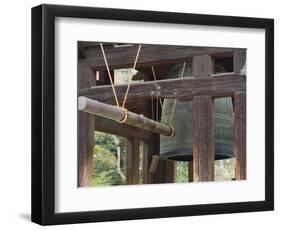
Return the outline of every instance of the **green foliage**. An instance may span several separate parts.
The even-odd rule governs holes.
[[[117,150],[117,147],[119,143],[119,141],[118,137],[115,136],[110,134],[99,132],[95,132],[95,143],[97,146],[101,146],[110,151],[116,154]]]
[[[119,142],[120,142],[116,136],[100,132],[96,132],[95,137],[94,157],[93,166],[93,173],[92,186],[99,186],[118,185],[125,184],[125,180],[122,178],[120,170],[118,170],[117,153],[117,149]]]
[[[188,182],[188,169],[187,162],[182,162],[178,161],[180,162],[176,162],[176,183],[179,183]]]
[[[126,142],[126,138],[119,137],[109,134],[99,132],[95,132],[95,145],[94,150],[93,173],[92,186],[100,186],[121,185],[126,183],[124,176],[126,170],[125,168],[126,150],[125,146]],[[216,161],[215,166],[215,181],[228,181],[232,180],[235,176],[235,160],[233,159],[224,160]],[[188,182],[188,166],[187,162],[176,162],[176,183]],[[142,154],[140,154],[140,160],[139,165],[140,173],[139,175],[142,179]],[[120,162],[118,162],[117,157],[117,149],[120,148]],[[140,153],[144,152],[143,151],[143,144],[140,145]],[[140,184],[142,181],[140,178]]]
[[[232,159],[218,160],[215,163],[215,181],[229,181],[235,178],[235,160],[234,158],[230,158]]]
[[[235,159],[233,158],[231,159],[219,160],[215,161],[215,181],[229,181],[233,180],[234,177],[235,179]],[[176,183],[188,182],[188,166],[187,162],[177,162],[176,165]]]

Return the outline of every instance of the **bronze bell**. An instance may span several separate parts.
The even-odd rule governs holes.
[[[177,101],[173,117],[171,124],[175,130],[175,136],[170,138],[160,135],[160,153],[161,159],[181,161],[192,161],[193,157],[193,146],[192,123],[192,101]],[[225,98],[218,98],[214,100],[214,118],[215,140],[215,158],[216,160],[234,157],[234,119],[232,98],[230,96]],[[164,117],[168,123],[171,119],[174,102],[174,99],[165,99],[163,103],[163,109],[161,119],[164,123]],[[168,74],[168,78],[179,78],[183,69],[183,65],[174,65]],[[191,62],[186,64],[183,76],[186,77],[192,76],[192,66]],[[220,73],[225,71],[221,65],[214,65],[214,73]],[[165,115],[162,115],[164,111]]]

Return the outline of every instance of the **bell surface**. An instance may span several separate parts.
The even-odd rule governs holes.
[[[169,123],[170,121],[175,131],[175,136],[169,138],[164,136],[160,135],[160,159],[182,161],[193,161],[193,155],[192,112],[192,101],[177,101],[173,116],[174,99],[164,99],[161,120],[163,122]],[[234,157],[234,118],[232,98],[230,97],[226,97],[224,98],[218,98],[214,99],[214,110],[213,114],[214,120],[215,144],[215,159],[218,160]],[[174,65],[168,75],[168,78],[179,78],[182,71],[183,65]],[[183,76],[187,77],[192,76],[192,66],[191,62],[186,64]],[[214,65],[214,73],[224,72],[223,67],[218,65]]]

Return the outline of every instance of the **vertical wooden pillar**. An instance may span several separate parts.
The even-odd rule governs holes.
[[[236,180],[246,180],[246,92],[237,92],[234,97],[234,107],[235,117],[234,122],[235,128],[235,148],[234,153],[236,157],[236,161],[235,174]],[[246,74],[246,50],[239,51],[234,51],[233,58],[233,68],[235,73],[242,74]]]
[[[193,98],[193,102],[192,106],[193,110],[193,181],[214,181],[214,170],[215,150],[214,135],[213,112],[213,100],[210,96],[206,95],[207,96],[196,96]],[[193,77],[207,77],[211,75],[212,69],[212,58],[208,55],[201,56],[197,56],[193,57]]]
[[[159,136],[158,134],[154,134],[152,139],[148,142],[144,142],[143,157],[142,171],[143,173],[142,178],[143,184],[150,184],[154,183],[154,174],[149,172],[150,164],[151,164],[152,156],[155,155],[159,154],[159,148],[155,145],[158,141]],[[156,100],[153,102],[149,100],[139,100],[135,102],[139,105],[135,108],[135,112],[139,114],[143,114],[144,116],[149,117],[153,119],[156,118]],[[149,74],[144,74],[144,80],[147,81],[154,79],[151,75],[151,71],[150,70]],[[152,105],[154,105],[154,107],[152,110]],[[154,112],[154,114],[151,113]]]
[[[165,162],[163,160],[159,160],[158,166],[156,171],[154,175],[153,176],[153,183],[165,183]],[[155,136],[153,142],[152,141],[151,145],[154,149],[154,154],[152,155],[159,155],[160,153],[160,135],[158,134],[153,135]]]
[[[153,143],[149,142],[150,143],[144,143],[144,147],[143,164],[143,184],[149,184],[153,183],[153,174],[149,172],[150,165],[151,163],[152,157],[155,153],[154,150]]]
[[[213,102],[211,96],[196,96],[193,100],[193,159],[193,163],[194,181],[214,181],[214,162],[215,158],[214,154],[215,150],[214,140],[213,109]]]
[[[234,122],[235,126],[235,149],[236,163],[235,174],[236,180],[245,180],[246,178],[246,93],[244,92],[237,92],[234,97],[235,109],[235,118]]]
[[[174,161],[167,161],[167,160],[163,163],[165,163],[164,168],[164,176],[165,174],[164,179],[165,183],[174,183],[176,179],[176,162]]]
[[[233,56],[233,72],[240,74],[242,69],[245,67],[246,59],[246,50],[240,50],[242,51],[238,50],[240,51],[234,51]]]
[[[93,162],[94,140],[95,117],[84,112],[78,111],[78,168],[77,166],[78,172],[78,179],[77,183],[78,187],[90,186],[91,184],[93,168]],[[78,89],[84,88],[88,88],[95,85],[95,74],[92,69],[87,68],[85,69],[78,69]]]
[[[128,185],[137,184],[139,183],[139,140],[135,137],[133,137],[128,139],[127,147],[128,147],[127,151],[126,166],[126,182]]]
[[[158,166],[157,170],[154,176],[154,183],[173,183],[175,182],[176,172],[175,162],[172,161],[160,160]],[[155,153],[152,155],[158,154],[159,156],[160,152],[160,135],[156,133],[154,141]],[[162,114],[160,102],[158,102],[158,120],[159,122],[161,119],[161,112]],[[156,108],[154,108],[155,113],[156,111]],[[156,107],[157,104],[155,103],[154,103]],[[155,117],[157,117],[156,114],[155,115]]]
[[[149,184],[149,166],[151,158],[148,154],[149,154],[148,149],[148,144],[144,142],[143,147],[143,160],[142,165],[143,175],[142,180],[143,178],[143,184]]]
[[[190,161],[188,163],[188,182],[193,182],[193,163],[194,162]]]

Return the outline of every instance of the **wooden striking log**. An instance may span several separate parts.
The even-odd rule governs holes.
[[[165,136],[170,136],[174,135],[174,131],[171,127],[167,125],[153,120],[141,115],[127,111],[119,107],[114,106],[103,103],[81,96],[79,99],[79,110],[92,114],[108,118],[109,119],[114,120],[118,122],[126,124],[146,130],[161,134]]]
[[[124,124],[121,124],[113,120],[109,119],[99,116],[95,116],[95,130],[98,131],[108,133],[119,136],[121,136],[129,138],[136,137],[146,142],[151,141],[155,134],[146,130],[140,130],[139,128]],[[91,114],[87,114],[87,115],[92,116]],[[82,110],[81,113],[83,113]]]
[[[194,96],[207,95],[214,97],[221,97],[234,96],[234,93],[238,91],[246,91],[246,79],[243,75],[232,73],[222,73],[220,74],[215,74],[206,77],[175,79],[171,79],[137,83],[132,84],[127,99],[128,102],[133,102],[137,99],[151,99],[151,95],[156,94],[156,90],[160,88],[158,98],[166,98],[182,100],[191,100]],[[114,99],[111,86],[98,86],[92,88],[79,90],[79,96],[83,96],[106,103],[110,103],[114,102]],[[128,85],[117,85],[115,88],[119,101],[122,102]]]

